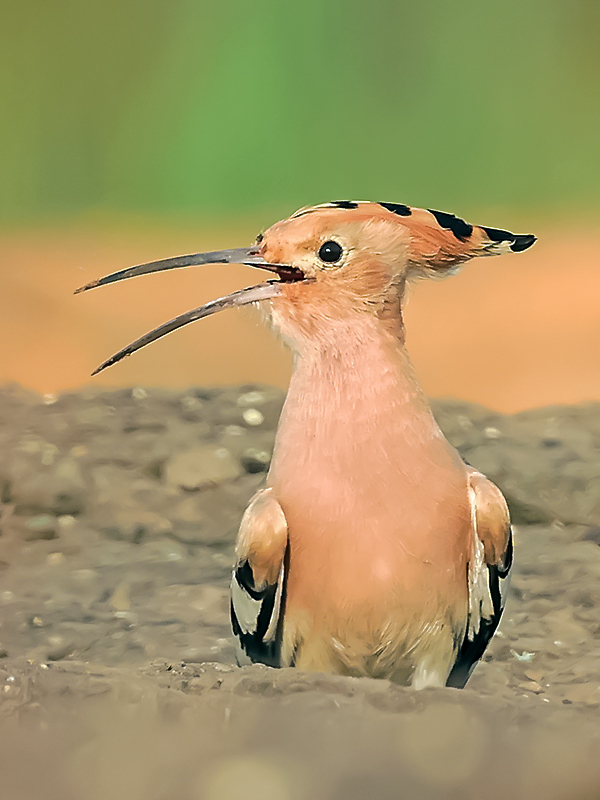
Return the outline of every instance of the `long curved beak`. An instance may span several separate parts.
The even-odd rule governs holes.
[[[211,315],[222,310],[262,301],[272,298],[279,294],[283,283],[305,280],[303,271],[289,265],[268,263],[260,254],[258,246],[242,248],[184,255],[138,265],[116,272],[91,282],[77,289],[76,294],[94,288],[145,274],[197,265],[226,263],[241,264],[266,269],[279,275],[279,280],[269,281],[237,291],[178,316],[147,333],[122,349],[101,364],[91,375],[95,375],[145,346],[167,334],[187,324]]]
[[[260,254],[257,246],[247,248],[238,248],[200,253],[183,255],[151,262],[130,267],[95,280],[75,290],[75,294],[122,280],[161,271],[182,268],[190,266],[212,264],[239,264],[267,269],[278,274],[283,281],[300,280],[305,276],[298,270],[287,265],[269,263]]]

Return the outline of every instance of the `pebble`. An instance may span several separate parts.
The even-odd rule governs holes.
[[[536,694],[541,694],[544,690],[542,686],[541,686],[539,682],[532,680],[524,682],[519,684],[520,688],[526,691],[530,691]]]
[[[74,649],[74,643],[71,641],[61,636],[57,635],[48,637],[48,648],[46,652],[46,656],[49,661],[57,661],[62,659],[71,654]]]
[[[101,524],[101,528],[107,536],[113,539],[139,543],[149,535],[162,536],[171,532],[173,528],[171,521],[164,516],[145,509],[141,505],[135,504],[131,507],[124,506],[123,508],[115,510],[113,505],[108,507],[104,504],[95,510],[95,517]]]
[[[185,395],[180,399],[180,403],[185,409],[194,411],[198,411],[202,409],[204,405],[203,401],[195,396],[189,395]]]
[[[55,464],[53,456],[52,464],[47,463],[40,468],[40,462],[35,463],[24,454],[11,460],[9,471],[12,493],[19,513],[50,511],[55,515],[69,514],[74,515],[80,514],[84,510],[87,487],[80,464],[77,460],[69,456],[57,459]]]
[[[247,408],[243,413],[243,418],[246,423],[251,426],[260,426],[264,421],[264,417],[262,413],[258,410],[254,408]]]
[[[489,439],[498,439],[502,437],[501,431],[494,427],[488,427],[484,429],[485,436]]]
[[[32,541],[39,539],[45,539],[47,540],[56,538],[57,520],[55,516],[51,516],[47,514],[41,514],[29,518],[25,521],[24,525],[27,531],[26,539]]]
[[[226,436],[239,437],[244,435],[245,431],[241,426],[237,425],[226,425],[223,431]]]
[[[262,404],[267,398],[266,393],[263,391],[254,390],[240,395],[237,399],[237,405],[242,408],[245,408]]]
[[[159,540],[146,543],[141,546],[142,555],[151,560],[164,561],[180,561],[184,559],[186,555],[186,550],[181,544],[168,540]]]
[[[535,652],[531,652],[523,651],[521,654],[511,649],[511,652],[515,659],[522,662],[528,662],[532,661],[535,656]]]
[[[243,451],[241,458],[242,467],[249,473],[257,473],[267,471],[271,457],[271,453],[265,450],[260,450],[256,448],[248,448]]]
[[[198,489],[204,485],[223,482],[235,479],[243,473],[242,467],[226,448],[213,444],[205,444],[173,456],[166,463],[164,469],[164,478],[167,486],[176,486],[188,490]]]

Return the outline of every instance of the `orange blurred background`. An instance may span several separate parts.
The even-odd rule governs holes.
[[[148,276],[74,296],[73,289],[94,278],[135,263],[181,253],[250,244],[261,225],[215,225],[203,232],[188,226],[142,226],[138,223],[119,229],[112,225],[79,226],[74,231],[57,227],[4,234],[0,239],[5,266],[0,297],[0,336],[4,346],[0,369],[0,382],[15,381],[44,393],[54,393],[90,384],[106,386],[184,386],[263,382],[286,386],[291,368],[291,356],[251,310],[227,311],[172,334],[93,379],[89,375],[102,360],[149,329],[186,310],[261,279],[258,272],[242,266],[200,267]],[[470,262],[459,275],[441,282],[423,281],[411,287],[406,313],[409,349],[425,390],[430,396],[454,396],[508,412],[554,403],[573,403],[600,399],[600,270],[598,262],[600,231],[534,227],[540,241],[526,253]]]

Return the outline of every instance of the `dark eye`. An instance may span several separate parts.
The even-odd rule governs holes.
[[[343,254],[343,250],[340,244],[334,241],[326,241],[320,248],[318,252],[318,256],[323,262],[331,264],[338,262],[341,258]]]

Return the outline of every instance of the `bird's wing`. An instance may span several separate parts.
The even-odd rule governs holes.
[[[476,664],[482,656],[499,623],[506,600],[513,554],[513,542],[509,514],[505,499],[499,489],[479,472],[469,467],[469,491],[472,519],[473,541],[468,570],[469,608],[467,627],[464,639],[457,653],[457,657],[446,684],[460,689],[464,686]]]
[[[286,520],[280,505],[273,495],[271,488],[266,488],[254,495],[242,519],[236,545],[236,561],[231,584],[231,618],[233,631],[238,641],[240,663],[249,661],[265,663],[271,666],[279,666],[279,657],[281,634],[280,619],[285,579],[288,532]]]

